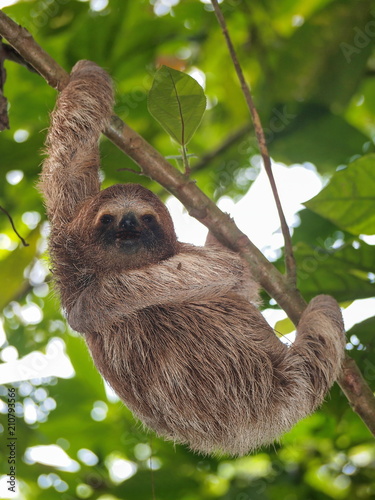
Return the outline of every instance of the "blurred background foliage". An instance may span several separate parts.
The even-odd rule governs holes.
[[[1,386],[0,429],[5,442],[7,388],[17,388],[17,477],[20,487],[18,498],[38,500],[77,499],[152,499],[168,500],[276,500],[369,499],[375,497],[375,446],[370,434],[336,386],[321,410],[301,423],[272,448],[244,458],[210,458],[191,454],[186,448],[161,441],[141,428],[125,407],[106,391],[81,339],[66,327],[51,289],[45,246],[47,229],[41,198],[35,187],[40,167],[44,140],[56,94],[41,78],[8,61],[5,94],[9,102],[10,129],[0,134],[0,204],[10,212],[17,227],[31,246],[21,247],[5,216],[0,214],[0,303],[3,313],[0,325],[2,366],[33,352],[42,363],[54,362],[53,349],[64,349],[75,371],[71,377],[39,377],[35,361],[27,381]],[[319,293],[332,293],[342,303],[375,295],[375,240],[367,236],[375,234],[375,77],[375,2],[367,0],[224,0],[221,5],[262,119],[273,159],[288,165],[298,163],[315,168],[329,185],[300,213],[293,235],[299,269],[299,286],[307,299]],[[192,168],[199,187],[217,201],[223,194],[237,200],[246,193],[257,174],[257,150],[248,114],[211,7],[200,0],[33,0],[6,7],[5,12],[30,31],[40,45],[68,70],[79,59],[91,59],[109,70],[116,84],[116,113],[165,155],[179,154],[175,146],[147,111],[147,95],[156,68],[163,64],[192,73],[204,80],[209,107],[188,149],[197,155]],[[375,384],[374,336],[375,316],[354,326],[348,333],[348,346],[370,384]],[[165,197],[164,190],[142,176],[118,170],[138,168],[104,138],[102,145],[105,186],[116,182],[141,182]],[[4,448],[0,457],[0,473],[8,472],[7,453]],[[48,461],[57,445],[66,463]],[[33,455],[36,446],[47,446],[44,460]],[[260,205],[259,216],[268,208]]]

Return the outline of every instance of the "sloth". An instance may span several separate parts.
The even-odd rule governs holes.
[[[79,61],[73,68],[68,85],[59,96],[46,140],[47,156],[44,162],[39,186],[44,197],[51,230],[49,245],[53,275],[69,325],[83,336],[96,366],[103,377],[139,420],[167,440],[188,445],[194,451],[204,454],[243,455],[275,441],[298,421],[311,413],[322,403],[327,392],[338,376],[344,355],[345,337],[340,307],[332,297],[321,295],[313,299],[301,317],[294,345],[288,346],[279,340],[258,309],[258,286],[242,258],[212,239],[202,247],[178,242],[169,211],[158,197],[138,184],[119,184],[100,191],[98,141],[100,134],[109,124],[113,103],[112,83],[107,73],[91,61]]]

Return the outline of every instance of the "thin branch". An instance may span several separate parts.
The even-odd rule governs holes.
[[[20,65],[25,67],[30,71],[34,73],[38,73],[33,66],[26,61],[25,60],[12,46],[4,43],[2,43],[2,47],[5,60],[6,59],[12,61]]]
[[[145,174],[143,172],[135,170],[136,169],[127,168],[123,167],[116,170],[119,172],[124,171],[132,173],[140,176],[144,176]]]
[[[207,227],[217,239],[230,248],[240,253],[247,261],[254,277],[272,298],[273,297],[296,325],[306,305],[298,290],[286,280],[282,274],[271,264],[253,244],[244,233],[240,231],[229,216],[225,214],[206,196],[198,188],[194,182],[189,180],[175,168],[146,141],[119,118],[114,116],[106,133],[107,137],[139,165],[142,172],[160,184],[179,199],[186,207],[190,215],[196,218]],[[69,75],[37,44],[26,30],[22,28],[0,11],[0,32],[29,63],[53,86],[59,89],[65,88]],[[347,357],[345,361],[339,383],[352,405],[370,429],[374,429],[375,401],[370,388],[362,377],[358,377],[359,371],[353,360]],[[364,395],[362,399],[357,394]],[[25,46],[25,36],[27,41]]]
[[[236,131],[232,134],[227,137],[224,142],[215,149],[205,154],[200,158],[199,162],[194,165],[191,169],[192,173],[199,171],[207,167],[207,166],[212,160],[216,158],[239,141],[244,135],[250,131],[250,126],[247,124]]]
[[[6,71],[4,67],[4,61],[6,57],[5,52],[3,48],[3,45],[0,41],[0,131],[7,129],[9,129],[9,125],[8,110],[7,100],[3,93],[4,86],[6,79]],[[1,42],[1,36],[0,39]]]
[[[284,237],[285,249],[285,263],[288,279],[291,284],[296,284],[296,266],[293,252],[292,243],[289,230],[283,211],[273,174],[270,156],[268,150],[262,125],[248,85],[247,84],[233,44],[229,34],[225,20],[220,8],[217,0],[211,0],[218,22],[221,28],[228,47],[229,52],[234,66],[247,104],[253,121],[255,132],[261,155],[263,159],[265,169],[268,176],[275,201],[281,225],[282,232]]]
[[[7,210],[1,206],[0,207],[0,211],[1,211],[7,216],[9,220],[11,225],[14,232],[18,237],[21,241],[22,243],[25,247],[30,246],[18,232],[14,224],[13,220],[11,216]]]

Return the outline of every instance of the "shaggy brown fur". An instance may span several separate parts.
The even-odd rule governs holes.
[[[194,450],[205,453],[218,452],[240,455],[272,442],[301,419],[315,410],[337,377],[343,357],[345,340],[340,310],[335,300],[328,296],[319,296],[312,301],[303,315],[294,345],[289,348],[279,341],[256,307],[258,287],[239,256],[219,246],[194,247],[177,241],[170,215],[160,200],[148,190],[138,185],[116,185],[100,192],[98,173],[99,165],[98,138],[110,118],[113,101],[111,83],[107,74],[93,63],[81,60],[74,68],[69,85],[60,95],[47,139],[48,155],[43,167],[41,186],[52,228],[50,246],[55,277],[69,324],[83,334],[98,369],[127,405],[145,424],[170,440],[188,444]]]

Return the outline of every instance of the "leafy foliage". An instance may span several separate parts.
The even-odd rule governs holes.
[[[39,76],[7,61],[7,77],[4,93],[10,104],[10,130],[1,133],[0,203],[11,213],[19,231],[31,245],[27,249],[19,246],[6,218],[0,216],[0,302],[3,309],[0,350],[3,362],[17,350],[19,357],[34,353],[33,379],[17,384],[17,473],[23,498],[40,500],[152,498],[153,480],[157,499],[206,500],[214,498],[226,500],[365,499],[375,495],[375,447],[370,435],[336,386],[323,409],[299,424],[273,448],[239,459],[198,457],[183,448],[160,440],[144,431],[124,406],[107,393],[81,339],[66,327],[51,289],[45,250],[46,229],[43,205],[35,186],[41,164],[43,141],[56,94]],[[374,12],[371,0],[285,0],[275,1],[224,0],[221,5],[246,75],[252,87],[273,158],[288,165],[298,162],[311,169],[311,162],[326,181],[326,188],[299,213],[300,221],[293,233],[301,290],[307,299],[319,293],[330,293],[343,302],[374,296],[374,241],[361,236],[374,234],[374,155],[375,105]],[[111,0],[107,3],[66,0],[47,2],[32,0],[7,7],[6,13],[29,30],[43,48],[68,69],[81,58],[95,60],[113,75],[117,89],[116,112],[165,155],[176,154],[175,146],[147,111],[147,97],[157,68],[163,65],[182,71],[199,70],[205,77],[208,108],[188,148],[198,157],[192,165],[197,184],[214,200],[224,195],[237,199],[248,190],[254,178],[253,159],[258,153],[246,108],[220,32],[209,6],[197,0],[181,0],[162,15],[166,2],[142,0]],[[371,385],[375,382],[374,317],[355,325],[348,333],[348,347]],[[164,192],[147,179],[118,169],[135,166],[105,139],[102,143],[104,182],[141,182],[163,196]],[[50,340],[58,338],[75,370],[66,378],[38,377],[46,362],[55,363]],[[36,446],[58,444],[71,459],[70,470],[33,460],[29,450]],[[0,405],[1,433],[6,437],[6,408]],[[8,471],[7,457],[1,444],[0,471]],[[116,463],[123,473],[122,479],[113,475]],[[6,403],[8,386],[1,388],[1,399]],[[267,207],[260,206],[255,216],[260,218]],[[155,470],[151,476],[150,455]]]
[[[328,186],[320,192],[318,196],[308,202],[306,206],[335,223],[340,227],[357,235],[362,233],[370,235],[375,233],[375,174],[374,170],[375,158],[375,154],[363,156],[363,157],[350,164],[344,170],[340,170],[332,179]]]

